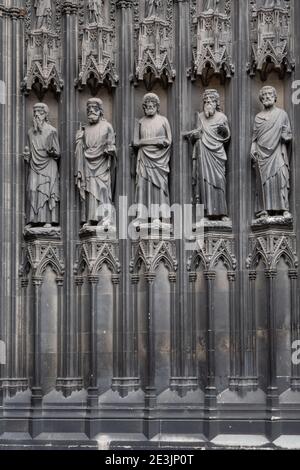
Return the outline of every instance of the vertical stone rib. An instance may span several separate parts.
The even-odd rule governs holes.
[[[204,273],[207,280],[207,382],[205,392],[205,397],[206,407],[209,409],[216,409],[216,393],[217,395],[215,380],[215,322],[214,299],[214,293],[215,285],[214,287],[216,272],[212,271],[207,271]]]
[[[78,213],[79,209],[76,204],[74,174],[74,165],[75,137],[78,126],[77,108],[78,95],[74,88],[74,81],[78,74],[78,35],[77,2],[67,1],[62,4],[62,25],[63,57],[62,64],[64,84],[64,88],[60,105],[60,114],[61,118],[60,125],[61,130],[60,135],[62,151],[60,175],[61,179],[61,218],[64,253],[66,268],[65,281],[64,304],[63,314],[65,318],[64,324],[65,348],[63,353],[66,359],[66,367],[65,372],[68,392],[77,388],[78,380],[78,356],[77,352],[78,320],[74,303],[75,297],[74,263],[75,247],[79,226]]]
[[[132,181],[130,170],[130,163],[131,155],[130,144],[133,138],[134,106],[134,99],[133,86],[129,79],[133,76],[134,64],[133,27],[133,14],[132,10],[133,4],[133,0],[118,0],[116,4],[118,13],[117,21],[119,36],[119,42],[118,67],[120,79],[119,86],[117,87],[114,111],[116,116],[116,126],[118,157],[118,190],[116,196],[127,196],[129,205],[132,203],[133,190],[131,185]],[[127,238],[119,241],[120,250],[120,260],[122,271],[119,294],[120,296],[120,310],[123,316],[123,343],[124,351],[120,360],[120,377],[123,382],[122,393],[126,394],[130,391],[135,389],[136,379],[132,380],[135,371],[134,356],[134,343],[135,327],[132,314],[131,305],[131,301],[132,287],[130,281],[129,269],[131,257],[131,241]],[[118,201],[116,204],[118,209]]]

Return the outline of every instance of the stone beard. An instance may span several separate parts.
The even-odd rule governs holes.
[[[34,127],[29,130],[28,135],[29,146],[28,151],[27,160],[29,164],[29,173],[27,185],[27,201],[29,205],[28,216],[28,224],[59,224],[59,202],[60,198],[59,189],[59,178],[57,161],[60,157],[60,148],[58,138],[57,130],[48,123],[48,107],[43,104],[38,104],[34,106]]]
[[[285,111],[276,107],[275,104],[277,96],[275,88],[269,87],[264,87],[260,93],[260,99],[263,104],[265,109],[255,117],[251,154],[256,166],[257,174],[257,194],[258,192],[256,212],[258,214],[268,212],[282,212],[289,216],[289,209],[290,170],[287,147],[287,143],[292,140],[291,127],[289,117]]]
[[[115,134],[112,126],[103,117],[102,101],[98,99],[92,99],[88,101],[87,108],[89,123],[85,128],[77,133],[76,142],[76,170],[75,174],[76,184],[81,196],[81,222],[93,225],[100,222],[108,225],[112,224],[111,213],[107,215],[107,211],[112,205],[112,177],[115,167],[116,154],[115,139]]]
[[[206,217],[226,218],[228,215],[226,196],[226,167],[227,157],[224,145],[230,140],[230,131],[227,118],[223,113],[219,111],[219,96],[216,90],[207,90],[204,95],[204,112],[198,113],[197,117],[198,121],[198,129],[192,133],[194,169],[193,171],[196,190],[196,200],[204,205],[204,212]]]
[[[145,116],[137,123],[138,127],[136,131],[137,137],[137,141],[136,146],[138,150],[136,174],[136,204],[146,206],[148,210],[148,218],[155,219],[164,218],[169,219],[169,211],[158,212],[158,207],[164,205],[170,206],[169,191],[169,176],[170,170],[169,165],[171,153],[172,136],[170,126],[167,118],[158,114],[159,106],[159,98],[153,94],[149,94],[144,97],[144,108]]]

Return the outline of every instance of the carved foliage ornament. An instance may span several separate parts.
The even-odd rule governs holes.
[[[118,257],[118,244],[110,241],[104,242],[100,242],[94,239],[93,239],[82,242],[78,247],[78,260],[75,269],[75,276],[81,276],[85,273],[89,276],[98,276],[103,265],[106,264],[109,270],[114,274],[119,274],[121,270],[121,266]]]
[[[22,267],[20,271],[20,275],[25,278],[26,278],[31,269],[33,277],[43,279],[47,267],[51,267],[58,278],[62,278],[64,275],[65,267],[63,261],[63,248],[61,244],[47,241],[35,241],[27,244],[23,251],[23,260]]]
[[[172,83],[175,77],[175,70],[173,64],[173,12],[173,0],[167,0],[163,1],[157,0],[146,0],[140,3],[140,10],[138,2],[134,2],[134,14],[137,50],[136,51],[136,66],[135,77],[136,81],[140,81],[144,80],[147,90],[152,89],[156,81],[160,80],[165,84]]]
[[[250,255],[248,256],[246,264],[249,270],[256,271],[261,259],[263,261],[266,270],[271,270],[277,273],[277,266],[281,258],[285,260],[290,269],[294,270],[298,268],[298,260],[296,252],[296,238],[294,234],[284,234],[281,232],[274,231],[269,234],[262,234],[261,236],[250,238]]]
[[[52,89],[56,94],[60,94],[63,87],[63,82],[61,72],[62,51],[61,50],[61,2],[58,0],[26,0],[25,33],[26,31],[26,54],[27,58],[26,71],[26,75],[22,83],[22,91],[28,94],[33,88],[40,100],[48,90]]]
[[[79,48],[80,52],[79,67],[80,67],[79,76],[75,83],[80,90],[88,84],[95,95],[99,86],[105,84],[115,87],[118,84],[119,78],[116,72],[116,33],[115,28],[116,2],[107,0],[80,0],[79,7],[79,38],[80,44]]]
[[[234,254],[234,244],[233,239],[229,237],[225,238],[221,238],[212,234],[212,235],[205,237],[204,243],[199,245],[198,249],[193,252],[188,261],[187,268],[189,272],[196,272],[201,264],[203,271],[214,271],[217,267],[218,263],[222,261],[229,272],[232,272],[236,270],[237,264],[236,258]]]
[[[130,264],[130,272],[133,274],[138,274],[143,264],[147,273],[155,273],[161,263],[168,269],[169,273],[174,273],[177,271],[178,265],[176,258],[176,250],[174,242],[163,240],[143,240],[145,241],[140,241],[134,244],[133,249],[133,257]]]
[[[262,80],[266,80],[269,73],[275,69],[279,74],[281,78],[287,73],[291,73],[294,68],[295,64],[292,51],[291,30],[291,12],[290,1],[278,0],[272,2],[265,0],[258,1],[252,0],[250,6],[251,10],[250,14],[251,22],[250,27],[251,35],[250,39],[251,43],[250,60],[247,69],[251,76],[255,75],[258,70]]]
[[[204,85],[208,86],[210,79],[215,75],[220,76],[221,80],[230,79],[234,71],[234,66],[232,62],[232,33],[231,10],[231,0],[224,0],[223,2],[215,1],[210,1],[204,2],[201,11],[197,2],[193,2],[191,10],[191,18],[193,34],[193,63],[192,67],[189,71],[189,75],[194,79],[199,76],[202,80]]]

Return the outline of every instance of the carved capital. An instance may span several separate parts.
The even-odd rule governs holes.
[[[149,272],[145,274],[145,280],[150,284],[152,284],[156,277],[156,274],[152,272]]]
[[[197,279],[197,273],[195,272],[190,272],[189,275],[189,282],[191,283],[195,283]]]
[[[118,274],[112,274],[112,283],[115,285],[119,285],[120,283],[120,275]]]
[[[138,274],[132,274],[131,277],[131,282],[133,285],[137,285],[139,283],[140,277]]]
[[[84,278],[82,276],[79,276],[75,277],[75,285],[79,287],[81,287],[84,283]]]
[[[16,19],[24,19],[24,18],[26,15],[26,11],[24,8],[12,7],[7,7],[2,4],[0,6],[0,18],[1,16],[5,17],[9,17],[15,20]]]
[[[132,8],[133,6],[133,0],[117,0],[116,5],[117,8],[120,9],[125,9]]]
[[[61,277],[57,277],[56,280],[57,286],[59,287],[63,287],[64,281],[65,280]]]
[[[29,279],[24,277],[22,278],[21,279],[21,287],[23,288],[27,288],[27,287],[29,283]]]
[[[298,278],[298,274],[297,270],[289,270],[289,278],[293,280],[297,280]]]
[[[99,281],[99,277],[98,276],[90,275],[89,274],[88,279],[89,283],[92,285],[97,285]]]
[[[249,272],[249,280],[251,281],[255,281],[257,278],[257,272],[252,270],[250,271]]]
[[[216,277],[216,272],[214,271],[205,271],[204,274],[205,278],[210,281],[214,281]]]
[[[277,274],[277,271],[275,270],[266,270],[265,273],[266,278],[268,279],[272,279],[276,278]]]
[[[34,277],[33,276],[32,281],[33,286],[41,286],[43,283],[43,278],[41,277]]]
[[[62,4],[62,14],[70,15],[71,14],[76,14],[78,10],[78,5],[73,1],[69,0],[65,0]]]
[[[227,275],[229,282],[235,282],[236,280],[236,272],[232,271],[229,271],[227,274]]]
[[[176,283],[177,279],[177,277],[176,273],[169,273],[169,277],[168,275],[170,283]]]

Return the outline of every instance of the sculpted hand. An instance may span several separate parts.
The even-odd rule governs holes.
[[[227,126],[224,125],[226,124],[222,124],[218,126],[218,134],[225,138],[228,136],[228,131]]]
[[[82,140],[84,137],[84,129],[81,129],[77,131],[76,136],[76,140]]]
[[[24,160],[27,162],[29,162],[30,158],[30,151],[28,146],[26,146],[23,153]]]
[[[290,131],[289,133],[287,126],[283,126],[282,129],[282,133],[281,137],[283,141],[288,142],[292,139],[292,135]]]

